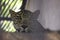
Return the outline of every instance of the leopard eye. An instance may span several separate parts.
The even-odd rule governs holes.
[[[19,15],[16,16],[19,17]]]

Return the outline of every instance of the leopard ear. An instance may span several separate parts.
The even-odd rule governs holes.
[[[11,13],[17,13],[15,11],[11,10],[8,11]]]

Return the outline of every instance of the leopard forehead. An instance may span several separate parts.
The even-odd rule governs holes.
[[[23,14],[19,13],[15,13],[11,15],[20,16]]]

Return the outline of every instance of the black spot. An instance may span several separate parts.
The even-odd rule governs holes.
[[[20,32],[21,30],[21,28],[16,29],[17,32]]]

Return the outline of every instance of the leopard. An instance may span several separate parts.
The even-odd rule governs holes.
[[[12,10],[10,10],[9,13],[11,14],[11,18],[13,22],[13,24],[16,30],[16,32],[30,32],[30,20],[32,13],[31,11],[27,10],[23,10],[16,12]]]

